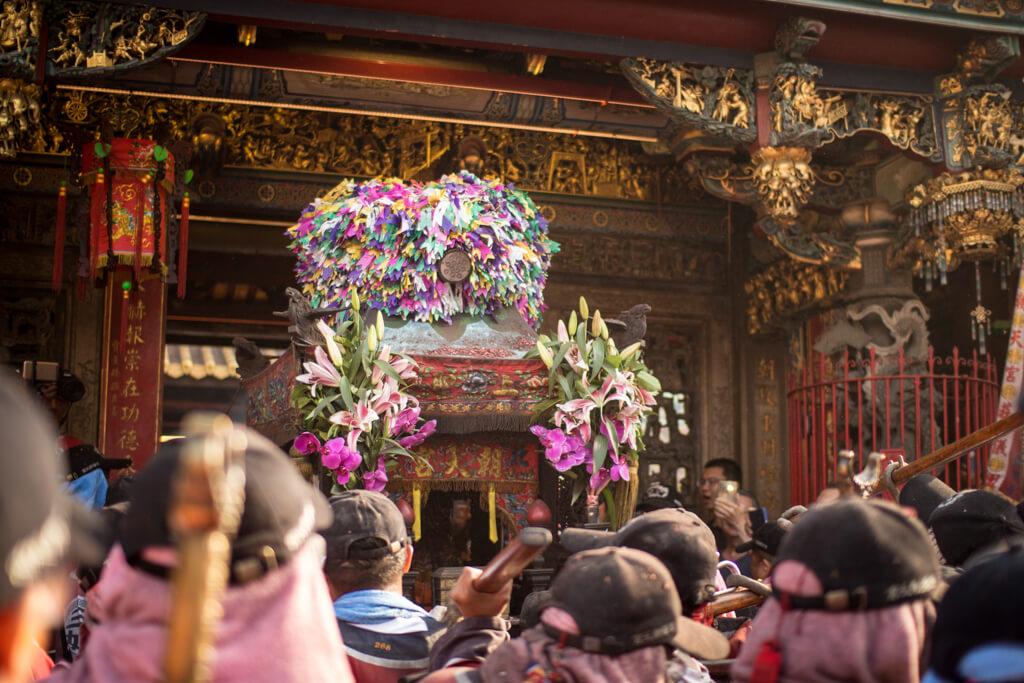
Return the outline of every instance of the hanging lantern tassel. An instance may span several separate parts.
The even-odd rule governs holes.
[[[419,484],[414,484],[412,491],[414,518],[412,529],[414,541],[419,541],[421,537],[421,493]]]
[[[123,356],[126,351],[129,311],[130,303],[129,305],[130,292],[132,285],[129,280],[125,280],[121,285],[123,290],[120,320],[119,353]]]
[[[93,186],[91,201],[90,240],[90,247],[89,280],[95,281],[97,274],[96,269],[99,256],[99,248],[100,228],[103,224],[104,199],[106,195],[105,190],[105,173],[101,171],[97,173],[96,180]]]
[[[145,189],[136,204],[136,213],[134,231],[134,239],[135,253],[133,261],[133,267],[135,282],[141,282],[141,275],[143,255],[143,243],[145,231],[144,225],[145,221],[145,199],[148,193],[148,186],[152,177],[148,174],[141,179]]]
[[[177,295],[179,299],[184,299],[186,291],[188,248],[188,233],[190,200],[187,191],[183,198],[180,221],[179,240],[178,263],[178,275]]]
[[[66,182],[62,182],[59,192],[58,198],[55,234],[54,261],[52,279],[52,287],[55,292],[60,292],[63,279],[63,263],[64,247],[66,228],[66,212],[67,190]]]
[[[496,520],[496,493],[494,484],[488,485],[488,491],[487,495],[488,499],[489,528],[489,540],[493,543],[498,543],[498,538]]]

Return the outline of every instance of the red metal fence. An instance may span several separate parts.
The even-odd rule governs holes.
[[[950,357],[938,357],[930,347],[928,358],[918,360],[905,359],[902,351],[893,359],[877,357],[873,350],[866,359],[851,358],[847,352],[840,362],[833,363],[820,354],[817,364],[790,373],[788,384],[790,494],[791,504],[812,502],[820,490],[834,479],[837,452],[848,449],[856,452],[858,468],[870,452],[877,451],[894,458],[901,453],[910,462],[995,421],[999,387],[992,356],[964,358],[955,347]],[[982,486],[990,446],[984,446],[934,472],[956,490]]]

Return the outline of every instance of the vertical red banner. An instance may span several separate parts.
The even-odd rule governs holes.
[[[162,402],[166,285],[159,279],[151,279],[131,287],[125,300],[123,284],[132,282],[132,270],[126,268],[118,270],[110,276],[106,287],[100,404],[99,447],[108,458],[132,458],[135,469],[140,469],[154,454],[159,443]]]

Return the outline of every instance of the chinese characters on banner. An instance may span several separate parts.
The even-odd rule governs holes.
[[[131,288],[126,305],[123,299],[122,283],[131,280],[131,271],[118,269],[108,281],[105,296],[105,305],[99,437],[100,450],[109,458],[132,458],[134,469],[140,469],[155,452],[159,442],[162,395],[166,285],[159,279],[149,279]],[[121,339],[124,334],[123,353]]]
[[[1021,390],[1024,373],[1024,266],[1022,266],[1017,289],[1011,330],[997,412],[997,419],[1008,417],[1016,410]],[[1021,430],[1015,430],[1009,434],[995,441],[992,445],[987,465],[986,486],[1000,490],[1015,500],[1020,498],[1022,492],[1021,471]]]
[[[757,462],[759,487],[758,493],[763,505],[770,510],[775,510],[779,502],[776,493],[779,480],[779,446],[781,442],[781,432],[777,423],[779,412],[778,386],[776,380],[776,360],[761,355],[758,361],[755,373],[755,389],[756,393],[755,406],[755,440],[758,456]]]

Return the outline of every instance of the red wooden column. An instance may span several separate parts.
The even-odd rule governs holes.
[[[162,408],[162,395],[166,306],[166,286],[160,278],[147,279],[137,285],[132,283],[132,268],[118,268],[106,281],[100,400],[99,448],[109,458],[131,457],[135,469],[140,469],[154,454],[159,443]],[[124,283],[132,284],[125,298]]]

